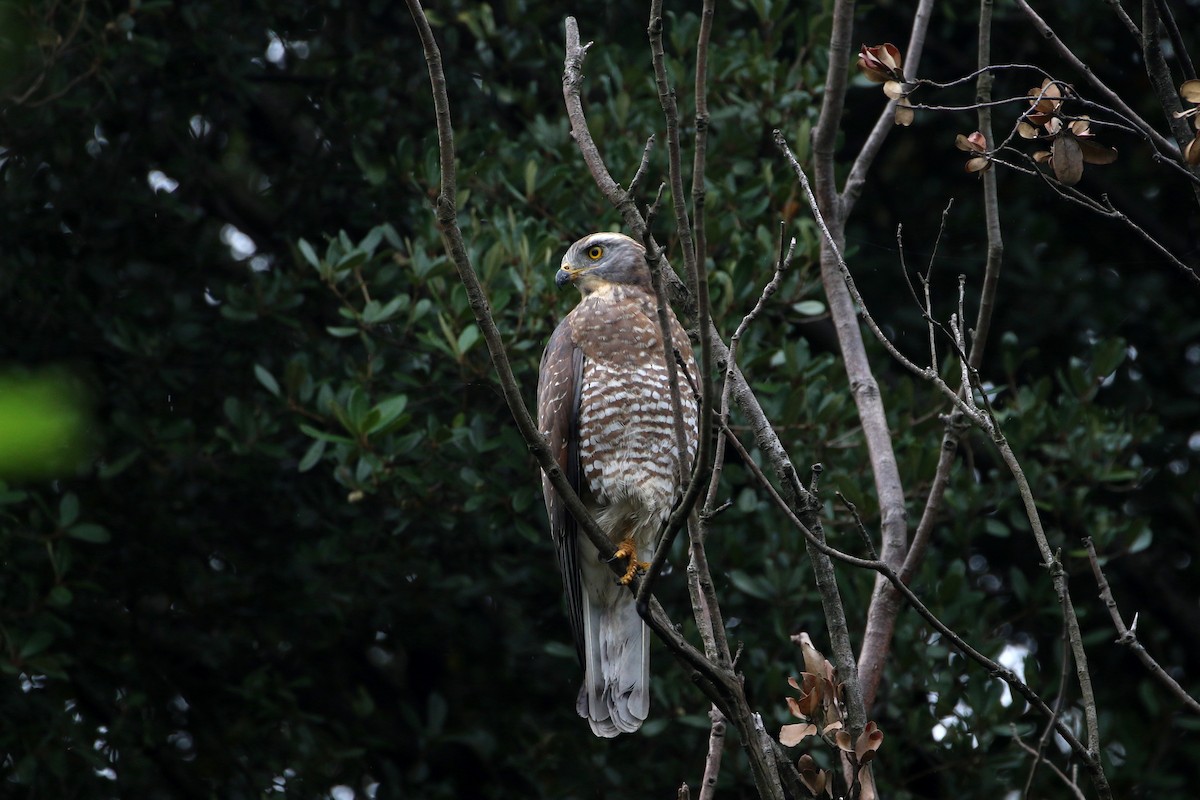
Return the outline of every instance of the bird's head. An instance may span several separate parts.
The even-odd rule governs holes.
[[[555,281],[560,288],[568,283],[573,283],[585,296],[607,284],[649,285],[649,275],[644,246],[624,234],[603,232],[588,235],[575,242],[563,257]]]

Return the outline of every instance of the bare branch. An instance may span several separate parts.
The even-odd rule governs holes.
[[[969,359],[972,368],[979,369],[989,333],[1004,249],[1000,223],[997,190],[997,171],[988,169],[983,175],[983,188],[987,245],[984,279]],[[991,55],[991,29],[993,0],[981,0],[978,28],[978,60],[980,71],[976,87],[976,101],[983,104],[991,99],[992,75],[986,69]],[[977,112],[978,128],[983,134],[986,146],[990,150],[994,145],[990,107],[982,105]]]
[[[1148,78],[1176,141],[1181,149],[1193,139],[1193,132],[1186,120],[1176,117],[1173,113],[1181,110],[1181,105],[1176,86],[1162,52],[1159,36],[1159,19],[1156,4],[1153,0],[1146,0],[1142,4],[1143,15],[1142,26],[1142,53]]]
[[[710,710],[709,715],[711,722],[709,744],[705,762],[705,768],[698,800],[714,800],[722,757],[726,725],[725,718],[715,704]]]
[[[1002,680],[1047,719],[1052,721],[1053,727],[1091,772],[1101,798],[1112,798],[1098,759],[1084,745],[1041,697],[1011,670],[980,653],[930,611],[890,567],[882,561],[855,557],[830,546],[820,537],[801,522],[791,510],[788,504],[757,466],[731,430],[727,432],[730,441],[743,457],[748,469],[778,508],[783,512],[793,526],[803,534],[810,547],[833,559],[851,566],[874,570],[884,577],[907,603],[957,650],[982,667],[991,675]]]
[[[1078,800],[1088,800],[1078,785],[1055,765],[1049,762],[1045,762],[1065,786],[1071,791],[1073,796]],[[1024,750],[1038,757],[1039,753],[1019,738],[1014,729],[1013,736],[1015,742]]]
[[[1185,79],[1196,79],[1196,72],[1176,21],[1168,3],[1164,0],[1154,0],[1157,12],[1165,28],[1172,43],[1175,57],[1179,59],[1183,70]],[[1135,25],[1132,29],[1137,39],[1137,30]],[[1126,14],[1125,19],[1129,19]]]
[[[1100,598],[1108,609],[1112,622],[1118,633],[1117,643],[1130,648],[1151,674],[1157,680],[1177,699],[1193,712],[1200,714],[1200,703],[1169,675],[1147,651],[1137,638],[1136,633],[1125,625],[1101,566],[1091,537],[1087,537],[1083,540],[1088,551],[1089,559],[1100,593]]]
[[[1061,667],[1059,681],[1059,693],[1053,706],[1054,718],[1047,724],[1038,740],[1037,746],[1034,750],[1034,758],[1021,795],[1022,800],[1028,798],[1034,777],[1040,763],[1042,763],[1044,750],[1054,729],[1053,721],[1061,712],[1067,696],[1067,683],[1071,664],[1069,635],[1064,621],[1061,639],[1062,639]]]
[[[840,211],[843,221],[852,210],[862,190],[866,175],[882,147],[884,141],[894,125],[895,100],[888,103],[880,115],[850,169],[840,196]],[[908,74],[918,74],[926,35],[933,8],[933,0],[920,0],[914,13],[910,36],[905,55],[905,68]],[[818,175],[818,184],[821,179]],[[831,47],[831,60],[833,55]]]
[[[1108,102],[1138,127],[1160,152],[1169,153],[1177,157],[1178,147],[1160,134],[1147,123],[1112,90],[1096,76],[1093,72],[1057,35],[1047,22],[1038,15],[1026,0],[1015,0],[1017,5],[1033,24],[1041,36],[1049,42],[1055,51],[1085,77],[1091,85],[1107,98]]]

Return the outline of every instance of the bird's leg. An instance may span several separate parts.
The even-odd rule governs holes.
[[[627,533],[619,543],[613,558],[624,558],[628,560],[625,574],[619,578],[619,584],[628,585],[639,571],[646,571],[650,566],[650,562],[638,561],[637,552],[637,546],[631,534]]]

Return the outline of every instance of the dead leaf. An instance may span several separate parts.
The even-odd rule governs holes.
[[[1082,158],[1085,163],[1102,165],[1113,163],[1117,158],[1117,149],[1099,144],[1095,142],[1080,140],[1078,143],[1080,147]]]
[[[1184,148],[1184,155],[1185,159],[1189,165],[1194,166],[1200,165],[1200,133]]]
[[[820,675],[822,672],[822,667],[825,660],[820,651],[815,648],[809,635],[805,631],[792,637],[792,641],[800,647],[804,659],[805,667],[805,671],[814,675]]]
[[[859,800],[876,800],[878,794],[875,786],[872,772],[869,767],[862,767],[858,773],[858,780],[860,788]]]
[[[874,721],[867,723],[862,732],[856,740],[854,751],[859,764],[864,765],[870,762],[883,741],[884,735]]]
[[[814,796],[818,796],[823,793],[832,796],[831,783],[832,772],[818,769],[814,761],[810,755],[804,754],[797,763],[797,768],[800,774],[801,780]]]
[[[811,723],[799,723],[795,724],[788,724],[781,727],[779,738],[780,743],[786,747],[794,746],[800,743],[804,739],[817,733],[817,726]]]
[[[1179,92],[1182,98],[1187,102],[1200,104],[1200,80],[1193,79],[1184,82],[1180,87]]]
[[[1062,183],[1068,185],[1074,185],[1081,179],[1083,170],[1083,158],[1078,139],[1068,130],[1063,130],[1055,139],[1052,145],[1051,156],[1051,165],[1058,180]]]

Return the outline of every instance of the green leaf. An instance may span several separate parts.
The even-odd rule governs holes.
[[[385,428],[400,417],[407,405],[407,395],[398,395],[376,405],[374,409],[378,414],[378,420],[368,429],[368,433],[375,433]]]
[[[804,316],[817,316],[826,313],[826,307],[823,302],[816,300],[805,300],[793,305],[793,310]]]
[[[1146,527],[1140,532],[1131,544],[1128,551],[1131,554],[1138,553],[1148,548],[1153,540],[1153,534],[1150,528]]]
[[[276,397],[281,397],[281,391],[278,383],[271,373],[259,364],[254,364],[254,373],[259,382],[263,385],[266,390]]]
[[[361,313],[362,320],[367,323],[372,324],[380,321],[382,306],[378,300],[371,299],[364,307]]]
[[[125,471],[142,453],[141,448],[135,448],[128,453],[111,462],[101,462],[98,471],[98,476],[102,479],[110,479]]]
[[[373,255],[378,246],[381,242],[385,233],[384,226],[373,227],[359,244],[359,249]]]
[[[24,642],[19,649],[18,654],[21,659],[26,659],[36,655],[47,649],[54,640],[54,636],[52,632],[44,629],[33,632]]]
[[[52,606],[61,608],[70,604],[73,599],[73,594],[70,589],[60,584],[53,587],[47,596],[47,603]]]
[[[67,529],[67,535],[72,538],[92,543],[101,544],[109,542],[111,538],[109,531],[101,525],[93,523],[81,523]]]
[[[342,444],[354,444],[353,440],[344,436],[332,434],[322,431],[302,422],[299,426],[302,432],[315,439],[328,442]]]
[[[992,536],[1003,538],[1010,536],[1011,530],[1001,521],[994,518],[987,518],[984,522],[986,533]]]
[[[357,250],[353,250],[337,261],[334,268],[339,271],[344,270],[351,270],[360,266],[367,260],[369,254]]]
[[[320,269],[320,260],[313,248],[304,238],[298,239],[298,248],[305,259],[309,264],[315,268]]]
[[[460,357],[465,354],[480,338],[481,334],[476,324],[472,323],[462,330],[457,340],[456,350]]]
[[[392,317],[400,310],[407,305],[410,299],[407,295],[399,295],[380,308],[377,314],[374,318],[369,317],[365,308],[363,315],[364,321],[371,323],[381,323],[386,321]]]
[[[359,329],[354,327],[331,326],[326,328],[327,332],[333,336],[339,338],[344,338],[356,335],[359,331]]]
[[[322,438],[317,438],[310,446],[300,461],[298,467],[298,472],[306,472],[316,465],[320,460],[324,453],[329,440]]]
[[[60,502],[58,523],[61,528],[67,528],[77,520],[79,515],[79,504],[77,496],[73,493],[67,493],[62,498]]]
[[[1102,340],[1095,345],[1093,355],[1093,368],[1096,378],[1103,378],[1113,373],[1127,357],[1127,346],[1125,341],[1119,337]]]
[[[734,586],[743,593],[761,599],[770,599],[772,593],[769,586],[762,578],[750,575],[744,571],[735,569],[729,573],[729,577]]]

